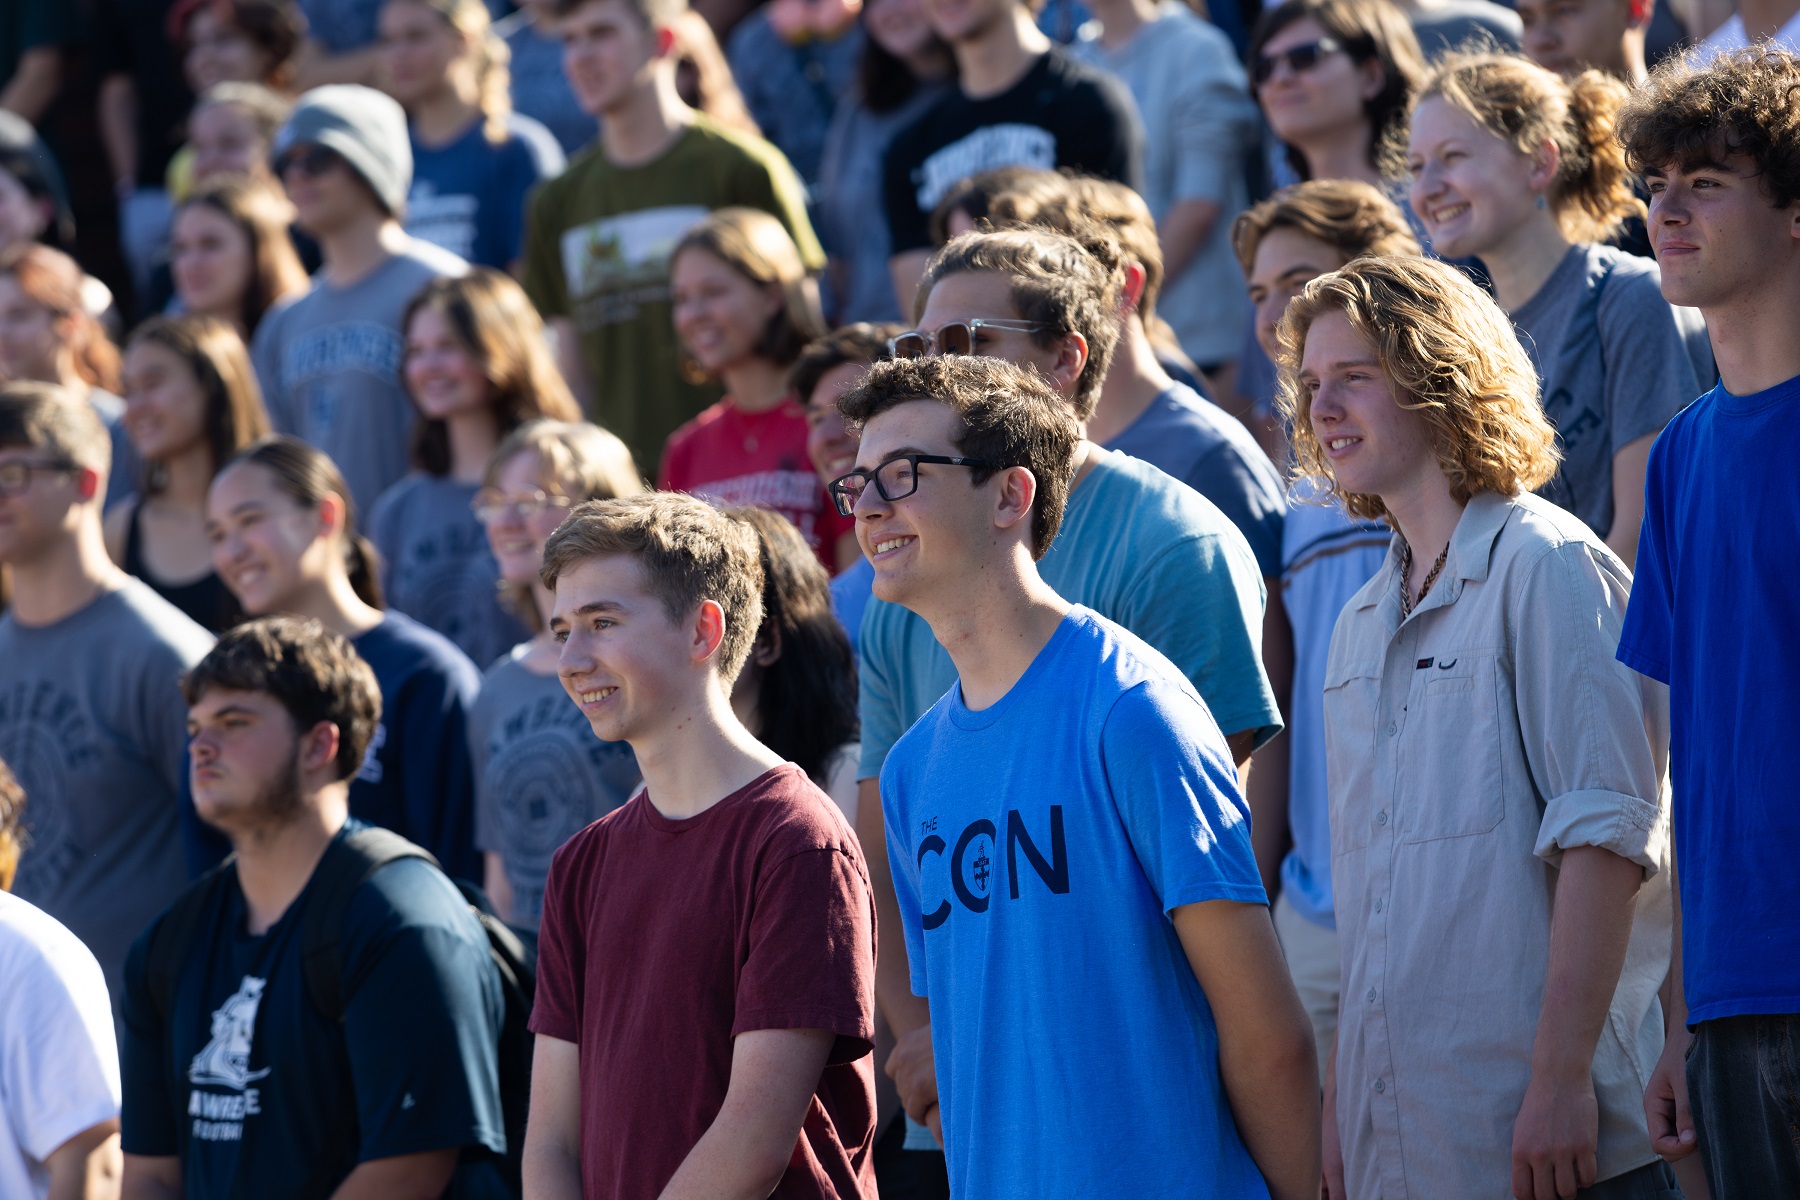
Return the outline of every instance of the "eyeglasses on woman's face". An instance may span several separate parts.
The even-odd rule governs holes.
[[[565,496],[546,493],[537,489],[512,496],[496,488],[484,488],[471,500],[471,511],[485,525],[512,514],[522,518],[530,518],[550,508],[566,509],[573,506],[573,501]]]
[[[1255,86],[1260,87],[1267,83],[1274,75],[1279,64],[1286,63],[1291,73],[1297,74],[1314,69],[1326,56],[1344,49],[1341,43],[1329,36],[1324,36],[1315,41],[1301,44],[1280,51],[1259,54],[1253,67],[1252,76]]]

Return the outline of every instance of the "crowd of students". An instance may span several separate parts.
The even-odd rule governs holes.
[[[1204,14],[1173,0],[767,0],[528,0],[99,0],[87,41],[52,0],[25,0],[26,26],[0,39],[0,985],[0,1195],[27,1197],[1325,1197],[1800,1198],[1800,931],[1782,725],[1795,660],[1795,485],[1771,451],[1800,385],[1800,63],[1791,13],[1612,0],[1302,0]],[[117,228],[98,240],[78,130],[84,65]]]

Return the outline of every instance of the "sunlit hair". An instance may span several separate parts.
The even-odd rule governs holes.
[[[238,30],[266,56],[269,66],[264,78],[258,82],[268,86],[286,88],[292,85],[296,62],[307,31],[307,20],[299,5],[288,0],[179,0],[169,11],[165,24],[169,40],[184,56],[191,50],[190,27],[196,15],[203,10],[209,11],[223,24]]]
[[[915,320],[923,311],[932,289],[945,277],[972,272],[990,272],[1007,277],[1013,307],[1019,319],[1042,327],[1030,337],[1039,348],[1049,348],[1073,332],[1086,340],[1088,359],[1075,384],[1072,402],[1078,418],[1084,422],[1093,414],[1120,333],[1119,296],[1123,278],[1123,252],[1107,229],[1090,221],[1079,240],[1044,228],[1020,228],[964,234],[951,240],[928,261],[914,304]]]
[[[650,29],[670,27],[679,15],[690,10],[687,0],[624,0],[625,6]],[[549,7],[553,15],[558,18],[567,18],[594,0],[550,0]]]
[[[1460,270],[1423,256],[1360,257],[1339,271],[1315,278],[1291,303],[1279,328],[1280,405],[1291,427],[1297,474],[1322,476],[1354,517],[1379,518],[1388,514],[1379,496],[1342,492],[1311,423],[1311,393],[1299,377],[1308,330],[1322,314],[1341,311],[1372,348],[1394,388],[1398,405],[1419,412],[1430,426],[1438,463],[1459,503],[1482,491],[1509,497],[1540,486],[1554,475],[1560,457],[1555,432],[1540,408],[1537,372],[1503,311]]]
[[[993,204],[1003,196],[1010,197],[1013,205],[1013,223],[1022,223],[1016,214],[1028,206],[1034,210],[1037,205],[1061,193],[1065,185],[1064,177],[1057,172],[1035,167],[1014,165],[989,169],[960,181],[944,193],[928,217],[928,234],[933,247],[942,247],[955,235],[950,227],[953,216],[962,215],[977,229],[985,229],[993,215]]]
[[[387,0],[388,3],[416,3],[436,13],[467,44],[477,90],[476,107],[484,116],[483,135],[490,144],[500,145],[510,138],[509,119],[512,114],[510,63],[511,47],[493,31],[491,14],[484,0]]]
[[[1800,56],[1767,43],[1704,63],[1671,59],[1660,65],[1634,93],[1618,117],[1617,132],[1633,171],[1690,171],[1723,163],[1728,156],[1741,155],[1750,160],[1761,187],[1774,206],[1783,209],[1800,197]]]
[[[1286,187],[1238,216],[1232,230],[1232,243],[1246,277],[1251,273],[1260,243],[1274,230],[1288,228],[1335,249],[1346,261],[1365,255],[1422,254],[1422,249],[1403,212],[1382,192],[1363,181],[1337,179],[1308,181]]]
[[[714,661],[719,677],[729,687],[743,666],[762,620],[763,571],[756,537],[748,525],[685,493],[652,492],[632,497],[589,502],[576,507],[546,542],[541,582],[554,593],[558,578],[591,559],[618,555],[637,560],[647,592],[659,602],[670,623],[686,622],[707,599],[720,605],[725,628]]]
[[[687,8],[670,18],[669,27],[674,35],[673,55],[677,63],[677,88],[685,101],[719,125],[753,137],[762,137],[762,131],[753,116],[733,74],[730,63],[707,17]]]
[[[339,741],[334,764],[338,783],[353,777],[360,768],[382,714],[381,692],[374,672],[346,637],[312,619],[271,616],[244,622],[221,634],[215,646],[181,680],[183,698],[191,709],[213,690],[265,694],[277,701],[288,714],[299,737],[325,721],[337,726]]]
[[[343,506],[344,519],[339,535],[343,543],[344,568],[353,591],[363,602],[377,609],[386,608],[379,582],[379,558],[372,544],[357,531],[356,513],[351,493],[339,470],[328,454],[291,435],[273,434],[249,444],[220,468],[219,473],[241,465],[255,466],[269,473],[277,489],[306,511],[316,510],[327,495],[336,496]]]
[[[140,345],[156,345],[179,359],[194,378],[201,392],[204,414],[202,428],[214,471],[245,446],[270,433],[270,424],[256,376],[243,341],[234,328],[213,317],[192,314],[175,317],[152,317],[136,328],[127,341],[127,350]],[[143,461],[142,495],[159,494],[167,484],[166,463]]]
[[[409,335],[415,316],[427,309],[440,313],[450,325],[459,343],[478,363],[490,387],[490,401],[503,437],[527,421],[541,418],[577,422],[582,416],[549,350],[541,319],[521,287],[508,275],[488,268],[474,267],[460,277],[439,277],[426,284],[407,304],[400,328]],[[448,427],[445,420],[421,415],[413,427],[411,451],[412,465],[434,476],[446,476],[451,468]]]
[[[524,423],[504,438],[490,456],[482,477],[482,487],[497,487],[500,474],[515,457],[528,452],[536,457],[540,470],[538,485],[548,494],[559,495],[575,503],[637,495],[648,490],[626,444],[610,432],[586,422],[539,419]],[[542,620],[529,585],[515,585],[500,581],[503,602],[536,633],[542,629]]]
[[[764,615],[757,639],[766,637],[777,652],[775,660],[760,670],[756,700],[758,740],[799,767],[821,788],[826,787],[833,756],[858,736],[856,662],[847,636],[832,607],[829,575],[791,521],[767,509],[746,507],[730,509],[730,514],[747,523],[757,535],[764,578],[762,601]]]
[[[252,335],[268,311],[282,300],[306,291],[309,279],[294,247],[289,230],[294,213],[286,198],[267,185],[244,178],[224,178],[201,186],[176,209],[176,216],[190,207],[206,207],[218,213],[241,229],[251,250],[251,275],[244,290],[236,316],[247,337]]]
[[[1395,131],[1404,127],[1409,99],[1418,81],[1425,73],[1425,58],[1406,14],[1389,0],[1287,0],[1264,12],[1252,35],[1245,61],[1254,64],[1270,40],[1288,26],[1309,18],[1324,32],[1338,41],[1356,64],[1372,60],[1380,63],[1384,86],[1373,96],[1364,101],[1363,111],[1371,130],[1366,159],[1372,167],[1379,166],[1384,146]],[[1292,146],[1286,146],[1286,160],[1303,181],[1313,177],[1302,153]]]
[[[869,365],[889,357],[888,342],[905,331],[904,326],[894,323],[876,323],[858,322],[842,326],[810,343],[790,369],[788,379],[790,389],[802,404],[808,403],[825,375],[841,365]]]
[[[731,207],[716,210],[682,236],[669,260],[672,269],[681,255],[699,250],[708,253],[757,286],[778,288],[782,298],[781,307],[770,317],[755,352],[760,357],[784,367],[793,364],[809,342],[826,333],[816,282],[812,279],[790,234],[777,218],[759,209]]]
[[[10,891],[26,839],[23,821],[27,795],[4,759],[0,759],[0,891]]]
[[[95,471],[104,479],[110,473],[112,454],[111,438],[104,424],[86,397],[60,385],[21,380],[0,383],[0,448],[25,448],[49,451],[52,456]]]
[[[1611,75],[1591,69],[1567,79],[1519,55],[1491,52],[1452,52],[1438,59],[1413,97],[1412,114],[1424,100],[1436,97],[1462,112],[1528,162],[1537,159],[1546,143],[1556,145],[1559,165],[1545,197],[1565,236],[1577,243],[1600,242],[1614,235],[1629,217],[1646,215],[1645,206],[1634,193],[1622,146],[1615,136],[1615,123],[1631,89]]]
[[[69,322],[66,342],[76,376],[88,386],[116,394],[120,389],[120,354],[100,323],[83,305],[84,272],[71,256],[45,245],[27,242],[0,252],[0,276],[10,276],[31,301],[50,312],[53,318]]]

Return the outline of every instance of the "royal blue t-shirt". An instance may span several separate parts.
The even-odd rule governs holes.
[[[1758,393],[1737,397],[1719,386],[1673,418],[1652,447],[1635,578],[1617,655],[1622,663],[1670,685],[1674,831],[1682,914],[1684,987],[1692,1024],[1736,1015],[1800,1013],[1800,790],[1800,747],[1791,730],[1800,698],[1800,474],[1778,448],[1791,444],[1800,403],[1800,377]]]
[[[1223,736],[1198,694],[1171,663],[1131,633],[1087,609],[1075,607],[1008,694],[981,712],[965,707],[959,682],[912,727],[889,754],[880,780],[889,849],[915,992],[928,996],[952,1195],[991,1197],[1204,1196],[1221,1200],[1269,1195],[1235,1125],[1219,1075],[1217,1026],[1168,915],[1178,907],[1211,899],[1266,904],[1251,848],[1248,814]]]

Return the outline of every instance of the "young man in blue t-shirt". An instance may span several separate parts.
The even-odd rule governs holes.
[[[1620,661],[1670,686],[1678,913],[1668,1039],[1644,1099],[1655,1149],[1671,1161],[1700,1150],[1714,1199],[1800,1195],[1800,1149],[1793,1137],[1795,1102],[1791,1059],[1800,1031],[1800,878],[1792,862],[1800,831],[1792,718],[1800,703],[1794,665],[1800,661],[1800,477],[1779,447],[1791,444],[1800,391],[1800,342],[1794,335],[1800,297],[1800,57],[1763,47],[1699,69],[1678,62],[1656,72],[1622,116],[1620,129],[1632,166],[1647,177],[1652,198],[1648,225],[1668,302],[1700,308],[1709,330],[1721,383],[1672,420],[1651,450],[1635,581],[1618,651]]]
[[[124,1193],[137,1198],[440,1196],[463,1164],[458,1194],[489,1195],[505,1187],[495,1157],[506,1150],[496,1057],[504,1006],[486,935],[455,885],[427,858],[404,856],[361,874],[359,823],[348,819],[348,791],[381,714],[375,675],[346,638],[314,621],[279,616],[247,622],[228,632],[184,679],[193,797],[199,816],[231,837],[234,860],[195,884],[137,940],[128,959],[122,1024]],[[323,988],[312,921],[341,920],[324,943],[336,954],[334,989]],[[360,880],[344,898],[344,879]]]
[[[1038,375],[990,358],[935,357],[879,364],[839,403],[862,433],[856,469],[831,485],[876,570],[875,593],[920,615],[955,662],[956,683],[893,747],[881,777],[888,847],[915,992],[928,998],[953,1195],[1315,1197],[1320,1176],[1316,1068],[1310,1027],[1284,967],[1259,881],[1230,749],[1203,700],[1172,662],[1120,626],[1059,596],[1036,570],[1056,534],[1073,476],[1081,428],[1069,407]]]

